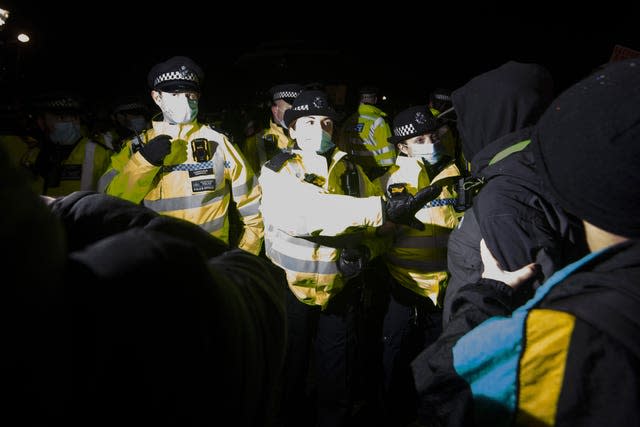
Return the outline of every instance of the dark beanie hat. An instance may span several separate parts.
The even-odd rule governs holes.
[[[536,164],[546,185],[564,209],[582,219],[606,231],[629,238],[640,238],[640,59],[636,58],[609,64],[571,87],[554,100],[538,122],[534,131],[532,148],[536,156]]]

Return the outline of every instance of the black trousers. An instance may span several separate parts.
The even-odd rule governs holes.
[[[383,395],[385,411],[387,420],[385,424],[391,426],[404,426],[416,417],[417,400],[410,363],[421,351],[436,340],[442,331],[442,311],[434,305],[430,299],[416,294],[390,278],[391,282],[389,303],[383,322],[383,363],[384,377],[383,381],[384,391]]]
[[[357,341],[355,323],[355,306],[358,301],[358,288],[348,283],[343,291],[333,298],[322,312],[318,306],[310,306],[300,302],[289,290],[287,298],[288,346],[284,369],[284,387],[282,401],[282,419],[285,426],[327,426],[336,427],[349,425],[354,393],[354,365]]]

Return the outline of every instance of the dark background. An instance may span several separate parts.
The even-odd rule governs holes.
[[[11,10],[10,21],[2,31],[1,89],[5,99],[29,96],[45,91],[63,89],[79,92],[94,103],[109,103],[115,96],[137,93],[147,96],[146,74],[154,64],[175,55],[189,55],[204,68],[206,75],[202,102],[207,109],[231,108],[263,99],[265,90],[273,84],[292,81],[303,83],[318,82],[327,85],[347,85],[347,104],[354,102],[357,87],[364,84],[379,85],[388,97],[389,109],[426,102],[428,93],[436,87],[455,89],[474,76],[511,60],[540,63],[550,70],[560,91],[608,61],[616,43],[640,51],[637,8],[630,3],[605,2],[591,6],[534,2],[484,3],[480,6],[461,2],[440,3],[391,1],[380,7],[365,3],[273,3],[256,6],[249,3],[166,1],[171,7],[154,2],[43,2],[28,0],[0,0],[0,6]],[[17,30],[28,31],[32,39],[28,45],[18,45],[12,41]]]

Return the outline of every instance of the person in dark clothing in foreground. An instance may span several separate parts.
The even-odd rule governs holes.
[[[476,77],[453,93],[453,101],[458,117],[457,125],[462,138],[462,147],[465,157],[471,161],[471,174],[485,183],[473,200],[472,208],[466,210],[459,227],[452,231],[447,247],[448,265],[451,277],[446,290],[443,307],[443,326],[448,324],[457,292],[465,285],[476,282],[481,275],[480,240],[484,238],[488,247],[505,269],[512,270],[528,263],[535,262],[540,265],[540,276],[519,287],[515,298],[520,305],[533,295],[533,290],[554,272],[588,253],[580,221],[564,211],[544,187],[536,170],[536,164],[530,144],[533,126],[552,100],[553,81],[548,71],[539,65],[511,61]]]
[[[235,426],[270,426],[284,358],[285,344],[284,279],[268,261],[238,249],[233,250],[193,223],[168,217],[116,197],[85,191],[50,200],[48,206],[25,186],[16,172],[11,172],[4,153],[0,153],[2,175],[0,197],[11,213],[2,222],[2,244],[15,249],[4,268],[19,270],[25,279],[8,286],[3,316],[7,316],[8,354],[13,363],[4,383],[11,397],[11,410],[27,425],[114,425],[126,421],[140,425],[205,426],[232,419]]]
[[[439,339],[411,363],[420,402],[420,423],[427,426],[489,425],[638,425],[640,406],[640,296],[640,172],[637,166],[640,156],[640,60],[632,59],[610,64],[571,87],[552,102],[535,127],[531,145],[543,183],[564,209],[582,220],[591,253],[557,272],[538,288],[534,297],[514,311],[512,290],[536,272],[535,264],[530,264],[512,273],[502,270],[483,242],[484,277],[477,283],[463,287],[452,304],[452,319]]]

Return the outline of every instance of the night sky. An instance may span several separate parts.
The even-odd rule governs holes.
[[[351,95],[362,83],[380,86],[397,105],[424,103],[430,90],[437,87],[455,89],[474,76],[511,60],[539,63],[547,67],[554,77],[558,92],[608,60],[616,43],[640,51],[640,26],[629,4],[608,2],[580,14],[560,12],[539,2],[512,4],[508,9],[497,5],[468,8],[465,2],[449,2],[447,7],[427,2],[389,2],[388,6],[355,15],[346,10],[346,3],[331,5],[327,3],[271,4],[257,7],[235,1],[224,14],[220,2],[210,3],[211,11],[202,11],[198,2],[179,1],[174,9],[160,8],[156,3],[112,1],[108,3],[86,2],[84,6],[64,2],[21,0],[0,0],[0,5],[12,10],[12,19],[0,35],[4,40],[2,87],[4,93],[22,96],[55,89],[75,90],[98,102],[105,102],[117,95],[148,92],[146,77],[151,66],[174,55],[188,55],[205,68],[206,77],[203,99],[211,109],[251,102],[273,84],[292,81],[303,83],[316,82],[332,85],[346,84]],[[19,70],[15,70],[16,46],[6,42],[19,27],[32,34],[32,44],[20,47]],[[363,3],[354,3],[353,7],[362,7]]]

